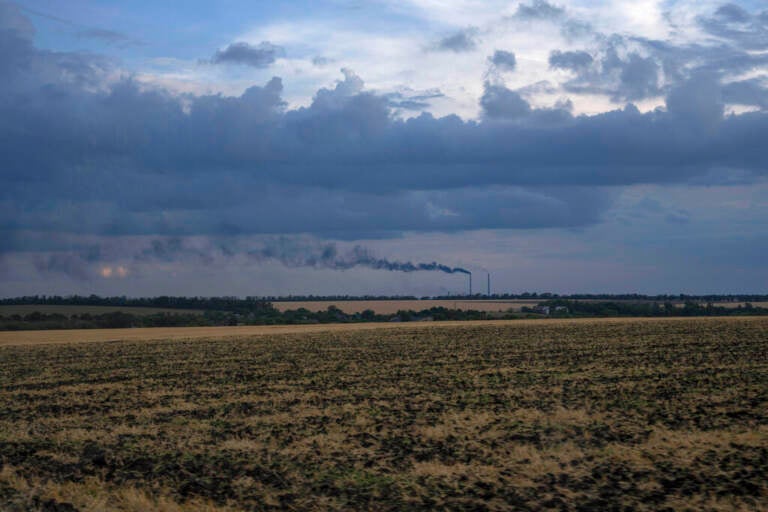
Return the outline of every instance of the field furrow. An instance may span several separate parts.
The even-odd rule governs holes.
[[[272,334],[226,338],[0,346],[0,510],[426,510],[768,510],[768,319],[747,319],[589,322],[533,322],[523,325],[483,324]]]

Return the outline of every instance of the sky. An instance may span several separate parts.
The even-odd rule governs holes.
[[[475,275],[475,292],[484,292],[487,273],[494,293],[768,293],[768,5],[764,1],[622,0],[505,1],[485,0],[339,0],[268,2],[239,0],[171,2],[72,0],[0,0],[0,297],[36,294],[165,295],[437,295],[467,293],[466,269]],[[412,272],[407,263],[442,264]]]

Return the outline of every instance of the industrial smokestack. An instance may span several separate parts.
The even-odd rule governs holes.
[[[487,296],[490,297],[491,295],[491,286],[490,273],[488,273],[487,276]]]

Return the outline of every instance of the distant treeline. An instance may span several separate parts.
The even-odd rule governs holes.
[[[536,308],[522,307],[523,312],[534,312],[544,307],[549,308],[548,315],[556,317],[646,317],[695,316],[728,316],[751,315],[768,315],[768,309],[754,306],[748,302],[743,305],[732,307],[715,306],[710,302],[703,304],[699,302],[688,301],[681,305],[669,302],[589,302],[559,299],[540,302]]]
[[[137,315],[119,311],[100,314],[91,314],[87,313],[66,315],[59,313],[49,313],[33,312],[25,315],[15,314],[6,316],[0,315],[0,330],[8,331],[25,330],[74,329],[147,327],[167,327],[229,325],[225,323],[218,324],[200,314],[188,313],[161,313],[149,315]]]
[[[248,312],[216,311],[207,311],[203,314],[177,313],[161,313],[146,315],[136,315],[124,312],[113,312],[101,314],[91,314],[87,313],[66,315],[59,313],[50,314],[38,312],[5,316],[0,315],[0,330],[82,329],[103,328],[160,327],[258,325],[337,323],[370,322],[392,322],[456,320],[482,320],[491,318],[487,312],[454,310],[438,307],[418,311],[399,311],[394,314],[378,314],[371,310],[351,314],[345,313],[335,306],[330,306],[324,311],[314,312],[303,308],[281,312],[266,302],[267,306]],[[510,314],[504,315],[495,314],[493,318],[513,318],[520,315]]]
[[[162,313],[137,315],[122,311],[99,314],[70,314],[33,312],[28,314],[0,315],[0,330],[78,329],[101,328],[211,326],[297,324],[373,322],[399,322],[422,321],[507,319],[552,317],[559,318],[614,317],[726,316],[751,315],[768,315],[768,308],[756,307],[748,303],[730,308],[687,301],[683,306],[669,302],[664,303],[620,302],[585,302],[560,299],[541,301],[536,307],[524,307],[521,312],[509,312],[503,313],[453,309],[435,307],[419,311],[403,310],[393,314],[378,314],[369,309],[360,313],[347,313],[332,305],[323,311],[315,312],[302,308],[281,312],[270,303],[261,301],[249,311],[241,307],[236,310],[207,310],[204,314],[180,313]]]
[[[344,301],[422,300],[488,299],[493,300],[583,300],[613,302],[618,301],[673,303],[698,302],[702,303],[717,302],[768,302],[768,294],[720,294],[698,295],[676,294],[647,295],[639,294],[572,294],[562,295],[555,293],[524,292],[519,294],[490,294],[426,296],[420,297],[413,296],[351,295],[301,295],[279,296],[248,296],[244,298],[232,296],[216,297],[185,297],[165,296],[141,298],[130,298],[125,296],[101,297],[96,295],[82,296],[78,295],[64,296],[39,295],[0,299],[0,305],[50,305],[143,307],[224,311],[256,311],[271,302]]]
[[[462,298],[472,299],[525,300],[551,300],[555,299],[570,300],[628,301],[647,302],[705,302],[761,302],[768,301],[768,294],[746,294],[742,295],[726,294],[693,295],[681,294],[665,294],[655,295],[633,294],[568,294],[526,292],[518,294],[474,294],[470,296],[453,295],[429,297],[429,298],[442,300]]]
[[[346,301],[374,301],[397,300],[459,300],[463,299],[502,300],[546,300],[555,299],[578,300],[623,301],[679,302],[693,301],[698,302],[763,302],[768,301],[768,294],[747,294],[741,295],[727,294],[690,295],[686,294],[663,294],[655,295],[633,294],[561,294],[545,292],[526,292],[517,294],[506,293],[489,295],[484,293],[425,296],[420,297],[408,295],[397,296],[375,295],[306,295],[268,296],[260,297],[264,300],[275,302]]]
[[[272,309],[271,304],[267,300],[256,297],[184,297],[164,296],[141,298],[129,298],[125,296],[107,297],[101,297],[96,295],[82,296],[77,295],[65,296],[56,296],[37,295],[12,298],[0,299],[0,305],[51,305],[84,306],[139,307],[217,311],[242,312],[255,312]]]

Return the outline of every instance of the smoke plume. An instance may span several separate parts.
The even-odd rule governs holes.
[[[41,273],[56,273],[65,274],[72,278],[85,281],[95,278],[116,276],[125,277],[145,264],[182,262],[202,264],[208,266],[219,264],[229,264],[246,261],[252,263],[276,261],[288,267],[307,267],[321,269],[344,270],[359,267],[398,272],[432,271],[453,274],[457,273],[472,275],[469,270],[434,262],[393,261],[375,256],[368,248],[358,245],[346,250],[340,250],[335,243],[295,237],[279,237],[262,241],[256,247],[239,242],[217,242],[210,240],[186,240],[176,237],[154,239],[139,247],[103,246],[88,247],[84,249],[56,252],[45,257],[41,256],[34,261],[35,269]]]
[[[377,257],[366,248],[358,245],[346,252],[340,253],[334,243],[318,244],[305,243],[299,240],[286,238],[280,238],[269,242],[262,248],[248,251],[247,255],[256,261],[275,260],[291,267],[308,267],[344,270],[356,267],[365,267],[373,269],[402,272],[431,271],[437,271],[451,274],[455,273],[472,274],[469,270],[459,267],[453,267],[435,262],[427,263],[419,263],[395,261]]]

